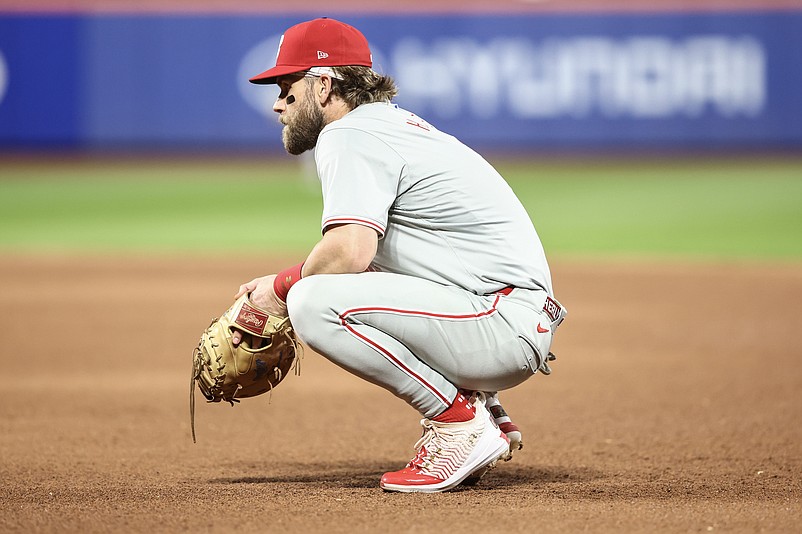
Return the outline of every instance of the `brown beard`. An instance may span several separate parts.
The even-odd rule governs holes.
[[[320,133],[325,126],[325,120],[322,111],[314,104],[314,96],[310,86],[308,87],[305,99],[295,116],[286,123],[282,132],[282,138],[286,151],[292,155],[299,155],[315,147]]]

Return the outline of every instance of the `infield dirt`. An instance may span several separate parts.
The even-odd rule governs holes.
[[[556,290],[570,315],[557,334],[553,376],[538,376],[501,396],[506,408],[524,433],[525,448],[486,476],[479,486],[436,495],[384,494],[377,485],[383,471],[399,469],[409,458],[420,431],[418,414],[387,392],[357,379],[307,350],[298,376],[289,376],[273,394],[246,400],[233,407],[196,400],[198,444],[191,443],[188,404],[191,351],[211,317],[225,310],[240,283],[285,265],[263,259],[7,257],[0,260],[0,318],[5,329],[0,360],[3,378],[0,412],[0,532],[487,532],[656,531],[795,532],[802,517],[802,378],[800,329],[801,265],[664,264],[657,262],[552,261]]]

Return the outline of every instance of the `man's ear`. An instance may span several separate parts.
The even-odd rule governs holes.
[[[331,95],[332,84],[333,82],[331,78],[327,75],[323,75],[318,78],[319,85],[316,89],[315,97],[316,97],[321,105],[325,104],[329,99]]]

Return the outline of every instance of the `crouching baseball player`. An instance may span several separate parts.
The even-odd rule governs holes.
[[[553,297],[551,276],[542,245],[528,214],[504,179],[480,155],[419,117],[391,103],[398,90],[392,79],[374,72],[368,42],[358,30],[337,20],[322,18],[292,26],[282,37],[275,66],[249,80],[256,84],[277,84],[281,91],[273,107],[284,127],[282,137],[286,150],[295,156],[313,148],[323,195],[322,237],[303,263],[241,285],[237,296],[249,293],[253,302],[280,316],[288,316],[300,340],[342,368],[393,393],[421,413],[424,431],[413,459],[401,470],[383,474],[380,485],[385,491],[440,492],[477,479],[500,458],[508,459],[521,444],[521,433],[500,406],[496,392],[517,386],[539,371],[548,375],[552,338],[566,311]]]

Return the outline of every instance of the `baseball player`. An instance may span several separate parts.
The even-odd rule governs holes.
[[[252,301],[278,315],[289,316],[299,338],[311,348],[344,369],[397,395],[422,415],[423,435],[415,446],[417,453],[403,469],[382,475],[380,486],[390,492],[440,492],[478,478],[500,458],[508,459],[521,442],[521,434],[500,406],[496,392],[518,385],[539,371],[548,374],[552,336],[566,312],[553,297],[551,277],[541,242],[524,207],[497,171],[477,153],[416,115],[391,103],[397,91],[392,78],[374,72],[367,40],[357,29],[333,19],[321,18],[292,26],[283,35],[274,67],[250,79],[254,84],[277,84],[281,91],[273,107],[284,127],[282,137],[286,150],[295,156],[313,148],[323,195],[322,236],[303,263],[241,285],[237,296],[250,292]]]

